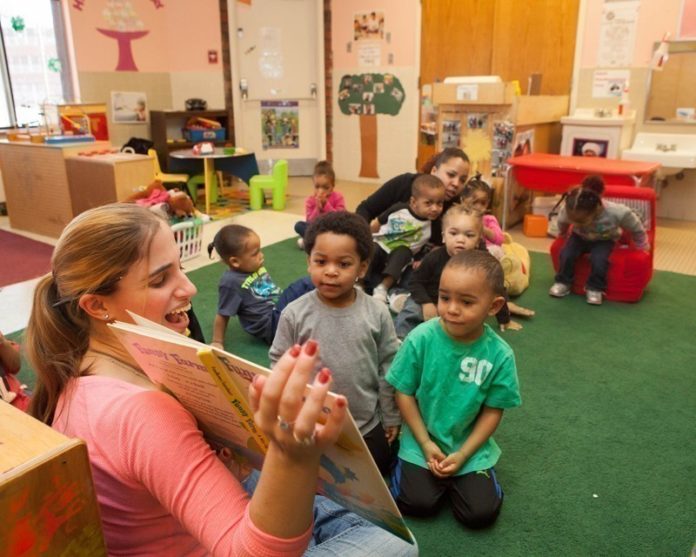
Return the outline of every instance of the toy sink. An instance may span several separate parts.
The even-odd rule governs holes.
[[[638,133],[632,147],[623,151],[621,155],[621,159],[660,163],[663,167],[657,172],[663,176],[678,174],[685,169],[696,169],[696,135],[692,134],[644,133]]]

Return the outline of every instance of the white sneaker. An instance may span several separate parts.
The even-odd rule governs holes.
[[[297,239],[297,245],[299,249],[304,250],[304,241],[302,237],[301,237]]]
[[[401,312],[410,294],[405,292],[400,292],[388,296],[389,306],[390,310],[394,313],[397,314]]]
[[[386,288],[382,285],[378,285],[378,286],[374,288],[372,296],[375,300],[388,305],[388,293]]]
[[[603,294],[601,291],[589,289],[586,289],[586,300],[588,304],[595,305],[601,305],[603,300]]]
[[[572,291],[570,285],[558,282],[555,282],[552,286],[549,291],[549,295],[556,297],[563,297],[567,295]]]

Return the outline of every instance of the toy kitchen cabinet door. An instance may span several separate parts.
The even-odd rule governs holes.
[[[230,29],[236,145],[255,152],[261,172],[269,172],[273,162],[282,159],[288,160],[290,175],[310,175],[317,160],[325,157],[325,128],[323,52],[323,6],[320,0],[265,0],[251,3],[236,2],[230,14]]]

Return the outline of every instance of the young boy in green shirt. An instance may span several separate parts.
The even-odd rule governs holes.
[[[437,319],[426,321],[408,335],[394,360],[386,378],[397,390],[396,399],[404,421],[398,464],[392,476],[392,491],[399,507],[406,515],[433,516],[445,495],[449,495],[455,517],[466,526],[473,528],[487,527],[496,521],[504,496],[492,469],[502,452],[492,437],[502,418],[503,409],[519,406],[521,402],[514,355],[509,345],[485,323],[486,318],[497,313],[504,301],[504,275],[499,262],[486,251],[467,250],[453,256],[444,268],[440,281]]]

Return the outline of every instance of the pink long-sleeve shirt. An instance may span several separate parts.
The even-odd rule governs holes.
[[[319,216],[327,213],[341,211],[345,210],[345,201],[342,194],[334,190],[329,195],[326,202],[322,208],[320,209],[315,196],[309,196],[306,200],[305,205],[306,221],[310,222]]]
[[[126,382],[102,376],[87,376],[74,380],[60,398],[53,427],[69,436],[83,439],[87,445],[109,555],[166,556],[201,556],[206,555],[282,557],[303,554],[311,535],[311,527],[304,535],[291,539],[280,539],[264,533],[253,524],[248,513],[249,498],[238,480],[231,474],[206,443],[194,417],[172,397],[162,392],[146,390]]]
[[[488,214],[484,214],[482,218],[483,227],[484,226],[490,229],[494,234],[494,238],[492,239],[485,238],[486,246],[493,245],[502,245],[504,238],[503,232],[495,216]]]

